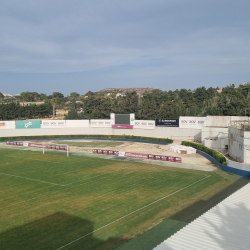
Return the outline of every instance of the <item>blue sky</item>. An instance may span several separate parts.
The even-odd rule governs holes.
[[[223,87],[230,84],[240,85],[250,80],[250,17],[249,13],[250,5],[250,0],[139,0],[135,1],[129,0],[124,1],[116,0],[63,0],[57,1],[49,0],[10,0],[0,2],[0,92],[14,94],[26,91],[35,91],[48,94],[58,91],[68,96],[73,91],[84,95],[88,90],[97,91],[103,88],[118,87],[154,87],[164,90],[172,90],[184,88],[193,89],[203,86],[208,87]]]

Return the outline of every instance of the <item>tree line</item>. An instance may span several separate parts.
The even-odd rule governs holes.
[[[49,101],[45,103],[40,105],[32,104],[28,106],[23,106],[18,103],[12,102],[13,103],[1,104],[0,105],[0,120],[15,120],[30,119],[43,118],[50,117],[52,114],[53,110],[52,105]]]
[[[250,101],[249,99],[250,85],[241,85],[237,88],[232,84],[221,89],[210,87],[211,88],[200,87],[194,90],[187,89],[183,89],[172,91],[163,91],[156,89],[150,92],[146,92],[142,95],[132,92],[127,92],[125,96],[120,96],[116,97],[114,92],[108,96],[104,93],[88,91],[84,96],[74,92],[65,97],[61,92],[54,92],[50,95],[40,94],[36,92],[23,92],[17,97],[11,100],[2,97],[0,91],[0,101],[5,104],[0,105],[0,119],[21,119],[29,119],[33,117],[43,118],[52,114],[51,100],[56,101],[56,109],[64,109],[69,111],[65,119],[110,119],[110,113],[124,114],[131,113],[135,113],[136,119],[144,120],[149,120],[157,118],[177,118],[180,116],[205,116],[209,115],[232,116],[250,116]],[[19,104],[25,101],[45,101],[45,105],[49,111],[45,112],[46,108],[39,105],[23,107],[23,111]],[[1,105],[9,104],[8,108]],[[6,112],[10,114],[3,116]],[[6,108],[10,111],[3,111]],[[9,115],[13,113],[17,114],[15,115]],[[16,112],[19,108],[20,112]]]
[[[250,85],[241,85],[237,88],[232,84],[221,89],[217,88],[209,88],[201,87],[194,90],[183,89],[172,91],[153,90],[153,91],[144,93],[143,96],[139,95],[135,92],[126,93],[127,96],[115,98],[106,98],[95,93],[89,94],[87,98],[82,101],[82,103],[74,103],[71,107],[69,112],[68,119],[109,119],[111,113],[125,114],[128,113],[135,113],[136,119],[144,120],[149,120],[157,118],[177,118],[180,116],[205,116],[209,115],[218,116],[250,116]],[[78,111],[80,107],[84,112],[79,113]]]

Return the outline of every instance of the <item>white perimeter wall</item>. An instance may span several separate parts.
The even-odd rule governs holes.
[[[66,128],[40,129],[10,129],[0,130],[0,137],[17,136],[28,136],[51,135],[69,135],[86,134],[86,135],[90,134],[118,135],[129,135],[151,137],[162,138],[177,139],[181,140],[190,139],[201,139],[201,129],[184,129],[172,127],[156,127],[155,130],[150,130],[142,129],[123,129],[101,128],[82,127],[82,128],[77,127],[71,128],[64,127]]]
[[[226,159],[227,163],[227,166],[229,166],[233,168],[239,169],[247,171],[250,171],[250,166],[249,164],[241,163],[229,160],[230,159]]]
[[[243,116],[207,116],[206,123],[205,127],[206,126],[221,127],[226,127],[230,126],[232,121],[242,121],[249,120],[249,117]]]

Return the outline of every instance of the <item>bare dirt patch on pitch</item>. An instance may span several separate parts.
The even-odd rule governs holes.
[[[107,150],[121,151],[130,152],[143,153],[148,154],[163,155],[177,157],[181,157],[182,159],[182,163],[191,164],[193,164],[199,166],[207,166],[212,167],[215,169],[217,168],[208,160],[202,156],[196,153],[197,154],[181,154],[171,151],[170,152],[170,148],[173,144],[166,145],[154,144],[145,143],[133,142],[127,142],[127,141],[117,146],[113,146],[109,147],[108,145],[106,146],[95,147],[95,148]],[[69,147],[70,151],[85,152],[92,153],[93,147],[81,147],[71,146]],[[73,140],[75,141],[84,143],[85,142],[90,142],[86,140]],[[101,141],[96,140],[101,143],[99,144],[102,145],[103,141],[99,140]],[[66,144],[67,142],[65,139],[64,143]],[[53,142],[56,143],[56,141]],[[114,141],[109,141],[112,142]]]

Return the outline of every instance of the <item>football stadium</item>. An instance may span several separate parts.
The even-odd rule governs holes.
[[[179,230],[186,230],[205,213],[244,186],[249,186],[250,168],[232,167],[232,162],[221,153],[225,148],[209,151],[202,140],[208,128],[215,134],[217,130],[204,124],[209,124],[209,118],[185,117],[186,120],[195,122],[182,123],[184,118],[153,121],[136,121],[134,114],[124,115],[111,114],[110,120],[45,121],[2,121],[6,125],[1,127],[0,157],[1,161],[0,168],[1,204],[0,243],[1,249],[51,249],[55,250],[64,249],[147,249],[187,249],[187,245],[181,247],[176,245]],[[186,233],[182,233],[181,240],[189,235],[192,228]],[[247,223],[244,233],[249,231]],[[243,215],[249,213],[248,207]],[[167,245],[168,238],[173,241]],[[223,142],[228,143],[225,136]],[[195,249],[193,245],[190,249]]]

